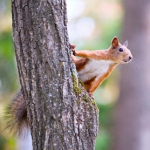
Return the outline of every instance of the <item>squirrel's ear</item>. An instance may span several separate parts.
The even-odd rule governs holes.
[[[123,46],[128,47],[128,41],[125,41],[123,44]]]
[[[115,48],[119,45],[119,42],[117,37],[114,37],[112,41],[112,47]]]

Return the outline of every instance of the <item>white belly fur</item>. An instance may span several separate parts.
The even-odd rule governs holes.
[[[78,73],[80,78],[82,82],[84,82],[93,78],[94,77],[96,77],[96,80],[100,78],[102,75],[108,71],[110,65],[114,63],[113,61],[107,60],[93,60],[93,59],[89,61],[87,65],[86,65],[84,69],[80,70]]]

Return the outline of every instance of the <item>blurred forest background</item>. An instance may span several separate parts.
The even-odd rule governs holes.
[[[112,38],[117,35],[121,43],[128,39],[129,43],[129,48],[133,54],[134,60],[130,63],[126,65],[120,65],[104,83],[98,89],[95,93],[94,96],[100,111],[99,119],[100,123],[99,133],[97,139],[96,146],[96,150],[150,150],[150,68],[149,70],[150,62],[150,0],[106,0],[67,0],[68,10],[68,28],[70,43],[74,43],[77,47],[77,50],[84,49],[92,50],[101,49],[106,49],[110,46]],[[27,142],[23,142],[25,145],[21,148],[18,147],[20,140],[11,135],[4,130],[4,122],[3,117],[4,109],[8,104],[19,88],[19,83],[14,51],[12,35],[11,4],[10,0],[0,0],[0,150],[24,150],[31,150],[25,146],[27,146]]]

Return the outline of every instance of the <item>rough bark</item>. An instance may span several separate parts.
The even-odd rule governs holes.
[[[83,89],[81,84],[78,79],[75,67],[71,60],[68,40],[67,27],[66,4],[65,0],[12,0],[13,34],[17,63],[23,95],[26,101],[28,117],[31,129],[33,149],[36,150],[90,150],[94,149],[96,134],[97,136],[98,124],[98,115],[96,106],[94,102]]]
[[[150,73],[150,69],[148,69],[150,64],[150,33],[149,35],[150,27],[150,16],[148,15],[150,11],[150,0],[136,0],[138,1],[124,0],[125,12],[125,16],[123,26],[123,36],[124,40],[128,38],[129,44],[129,48],[132,52],[133,56],[133,62],[127,66],[122,68],[121,73],[121,81],[120,85],[121,91],[119,101],[115,109],[115,118],[114,122],[115,127],[114,136],[114,143],[113,150],[146,150],[150,149],[150,108],[150,79],[149,77]]]

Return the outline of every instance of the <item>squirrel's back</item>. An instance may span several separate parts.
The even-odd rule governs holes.
[[[9,129],[13,132],[17,132],[15,133],[21,134],[24,128],[28,127],[27,112],[27,108],[21,91],[19,91],[13,99],[12,101],[7,108],[6,113],[7,123],[7,127],[5,127]]]

